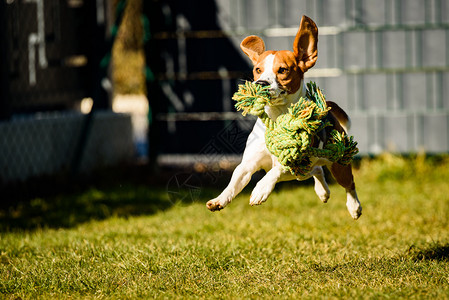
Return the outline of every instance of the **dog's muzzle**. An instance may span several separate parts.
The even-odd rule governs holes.
[[[264,87],[272,85],[267,81],[265,80],[257,80],[255,83],[260,85]]]
[[[285,104],[285,100],[284,97],[287,93],[287,92],[281,89],[277,88],[273,88],[271,83],[265,80],[257,80],[255,83],[260,85],[264,87],[271,87],[271,88],[267,90],[269,91],[272,98],[272,101],[271,106],[281,105]]]

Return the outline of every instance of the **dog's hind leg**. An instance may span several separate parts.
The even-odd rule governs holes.
[[[357,195],[353,178],[352,169],[351,165],[342,165],[337,163],[333,163],[330,169],[334,177],[339,184],[346,189],[347,196],[347,200],[346,205],[348,210],[350,214],[354,219],[358,219],[362,213],[362,208]]]
[[[312,176],[313,174],[314,182],[315,182],[314,189],[317,195],[322,202],[325,203],[327,202],[330,196],[330,191],[325,179],[324,172],[321,166],[317,166],[315,167],[314,167],[311,173]]]

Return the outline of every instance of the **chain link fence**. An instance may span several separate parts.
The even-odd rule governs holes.
[[[2,19],[1,33],[2,55],[0,84],[2,91],[0,105],[0,183],[8,183],[46,175],[66,174],[90,171],[95,168],[119,163],[133,158],[134,152],[133,148],[131,119],[129,115],[112,113],[109,98],[107,73],[113,37],[108,33],[114,19],[113,1],[94,1],[72,0],[65,1],[45,0],[0,0],[0,11]],[[82,100],[89,97],[93,103],[92,112],[84,115],[80,109]],[[117,13],[118,22],[121,16]]]

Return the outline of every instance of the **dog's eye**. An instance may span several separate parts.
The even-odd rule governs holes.
[[[278,71],[279,74],[283,74],[287,72],[287,68],[280,67]]]
[[[256,68],[255,71],[257,74],[261,74],[262,72],[263,71],[259,68]]]

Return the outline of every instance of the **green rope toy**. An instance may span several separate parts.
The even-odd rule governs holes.
[[[349,164],[358,152],[357,144],[352,137],[333,129],[330,134],[331,136],[322,149],[312,147],[313,137],[326,127],[332,124],[325,119],[329,110],[323,94],[314,82],[308,83],[306,97],[301,97],[297,103],[291,105],[287,113],[281,115],[274,121],[268,117],[265,111],[265,105],[273,105],[268,88],[248,81],[244,84],[239,86],[239,90],[234,94],[232,99],[236,101],[235,107],[242,112],[244,116],[248,114],[256,116],[262,120],[266,127],[265,139],[267,147],[272,154],[276,156],[281,164],[295,176],[304,176],[311,171],[312,166],[311,157],[326,158],[331,161],[345,165]]]

